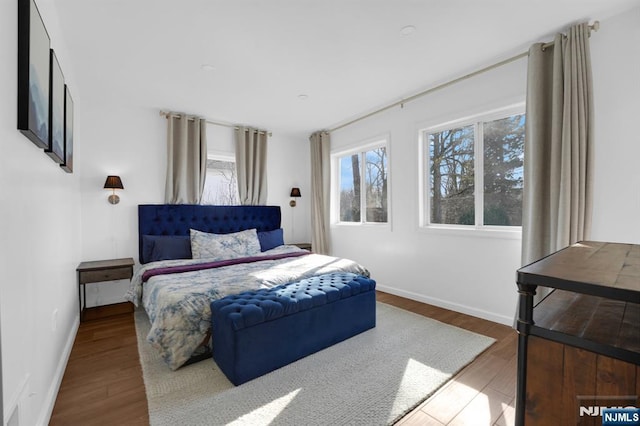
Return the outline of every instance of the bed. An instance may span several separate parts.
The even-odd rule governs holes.
[[[151,324],[147,340],[160,354],[170,369],[175,370],[189,361],[196,350],[209,340],[211,324],[210,302],[229,295],[251,290],[270,288],[302,279],[334,272],[349,272],[369,277],[369,272],[364,267],[351,260],[311,253],[295,246],[282,244],[281,214],[279,206],[212,206],[190,205],[138,205],[139,252],[140,267],[135,273],[125,298],[146,311]]]

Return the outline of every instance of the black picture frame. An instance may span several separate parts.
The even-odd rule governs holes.
[[[50,76],[49,109],[49,143],[45,151],[57,164],[64,164],[64,134],[65,126],[64,117],[65,109],[64,105],[65,101],[65,85],[63,73],[53,49],[50,49]]]
[[[65,83],[64,118],[64,162],[59,166],[68,173],[73,173],[73,124],[74,104],[68,87]]]
[[[49,148],[49,95],[50,39],[34,0],[18,0],[18,95],[17,128],[38,147]]]

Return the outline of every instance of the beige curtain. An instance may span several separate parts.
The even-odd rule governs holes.
[[[535,44],[530,48],[528,65],[525,140],[522,263],[527,264],[576,242],[589,238],[591,225],[593,166],[593,119],[592,80],[589,45],[589,26],[585,23],[570,28],[567,36],[556,35],[553,46],[543,49],[543,44]]]
[[[315,132],[310,136],[311,148],[311,209],[312,231],[312,245],[314,252],[322,254],[329,254],[329,220],[330,186],[330,134],[327,132]]]
[[[265,205],[267,198],[267,175],[266,171],[267,163],[267,144],[268,132],[240,126],[235,129],[235,148],[237,179],[240,204],[245,205]]]
[[[201,199],[206,175],[207,153],[206,130],[206,120],[196,117],[189,117],[184,114],[173,114],[167,114],[167,167],[165,191],[165,203],[172,204],[198,204]]]

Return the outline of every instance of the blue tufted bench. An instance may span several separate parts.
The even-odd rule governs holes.
[[[213,358],[224,373],[234,385],[239,385],[369,329],[375,327],[375,280],[351,273],[333,273],[310,278],[269,289],[246,292],[225,297],[211,303],[213,346]]]

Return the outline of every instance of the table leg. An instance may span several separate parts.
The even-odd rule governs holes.
[[[81,289],[82,285],[80,282],[80,274],[78,271],[78,293],[79,313],[79,317],[80,323],[82,320],[82,308]]]
[[[516,410],[515,417],[515,426],[524,426],[526,394],[526,373],[527,355],[528,337],[531,327],[534,323],[533,318],[533,297],[536,293],[537,286],[533,285],[526,285],[518,283],[519,302],[518,309],[517,329],[518,335],[517,364]]]

